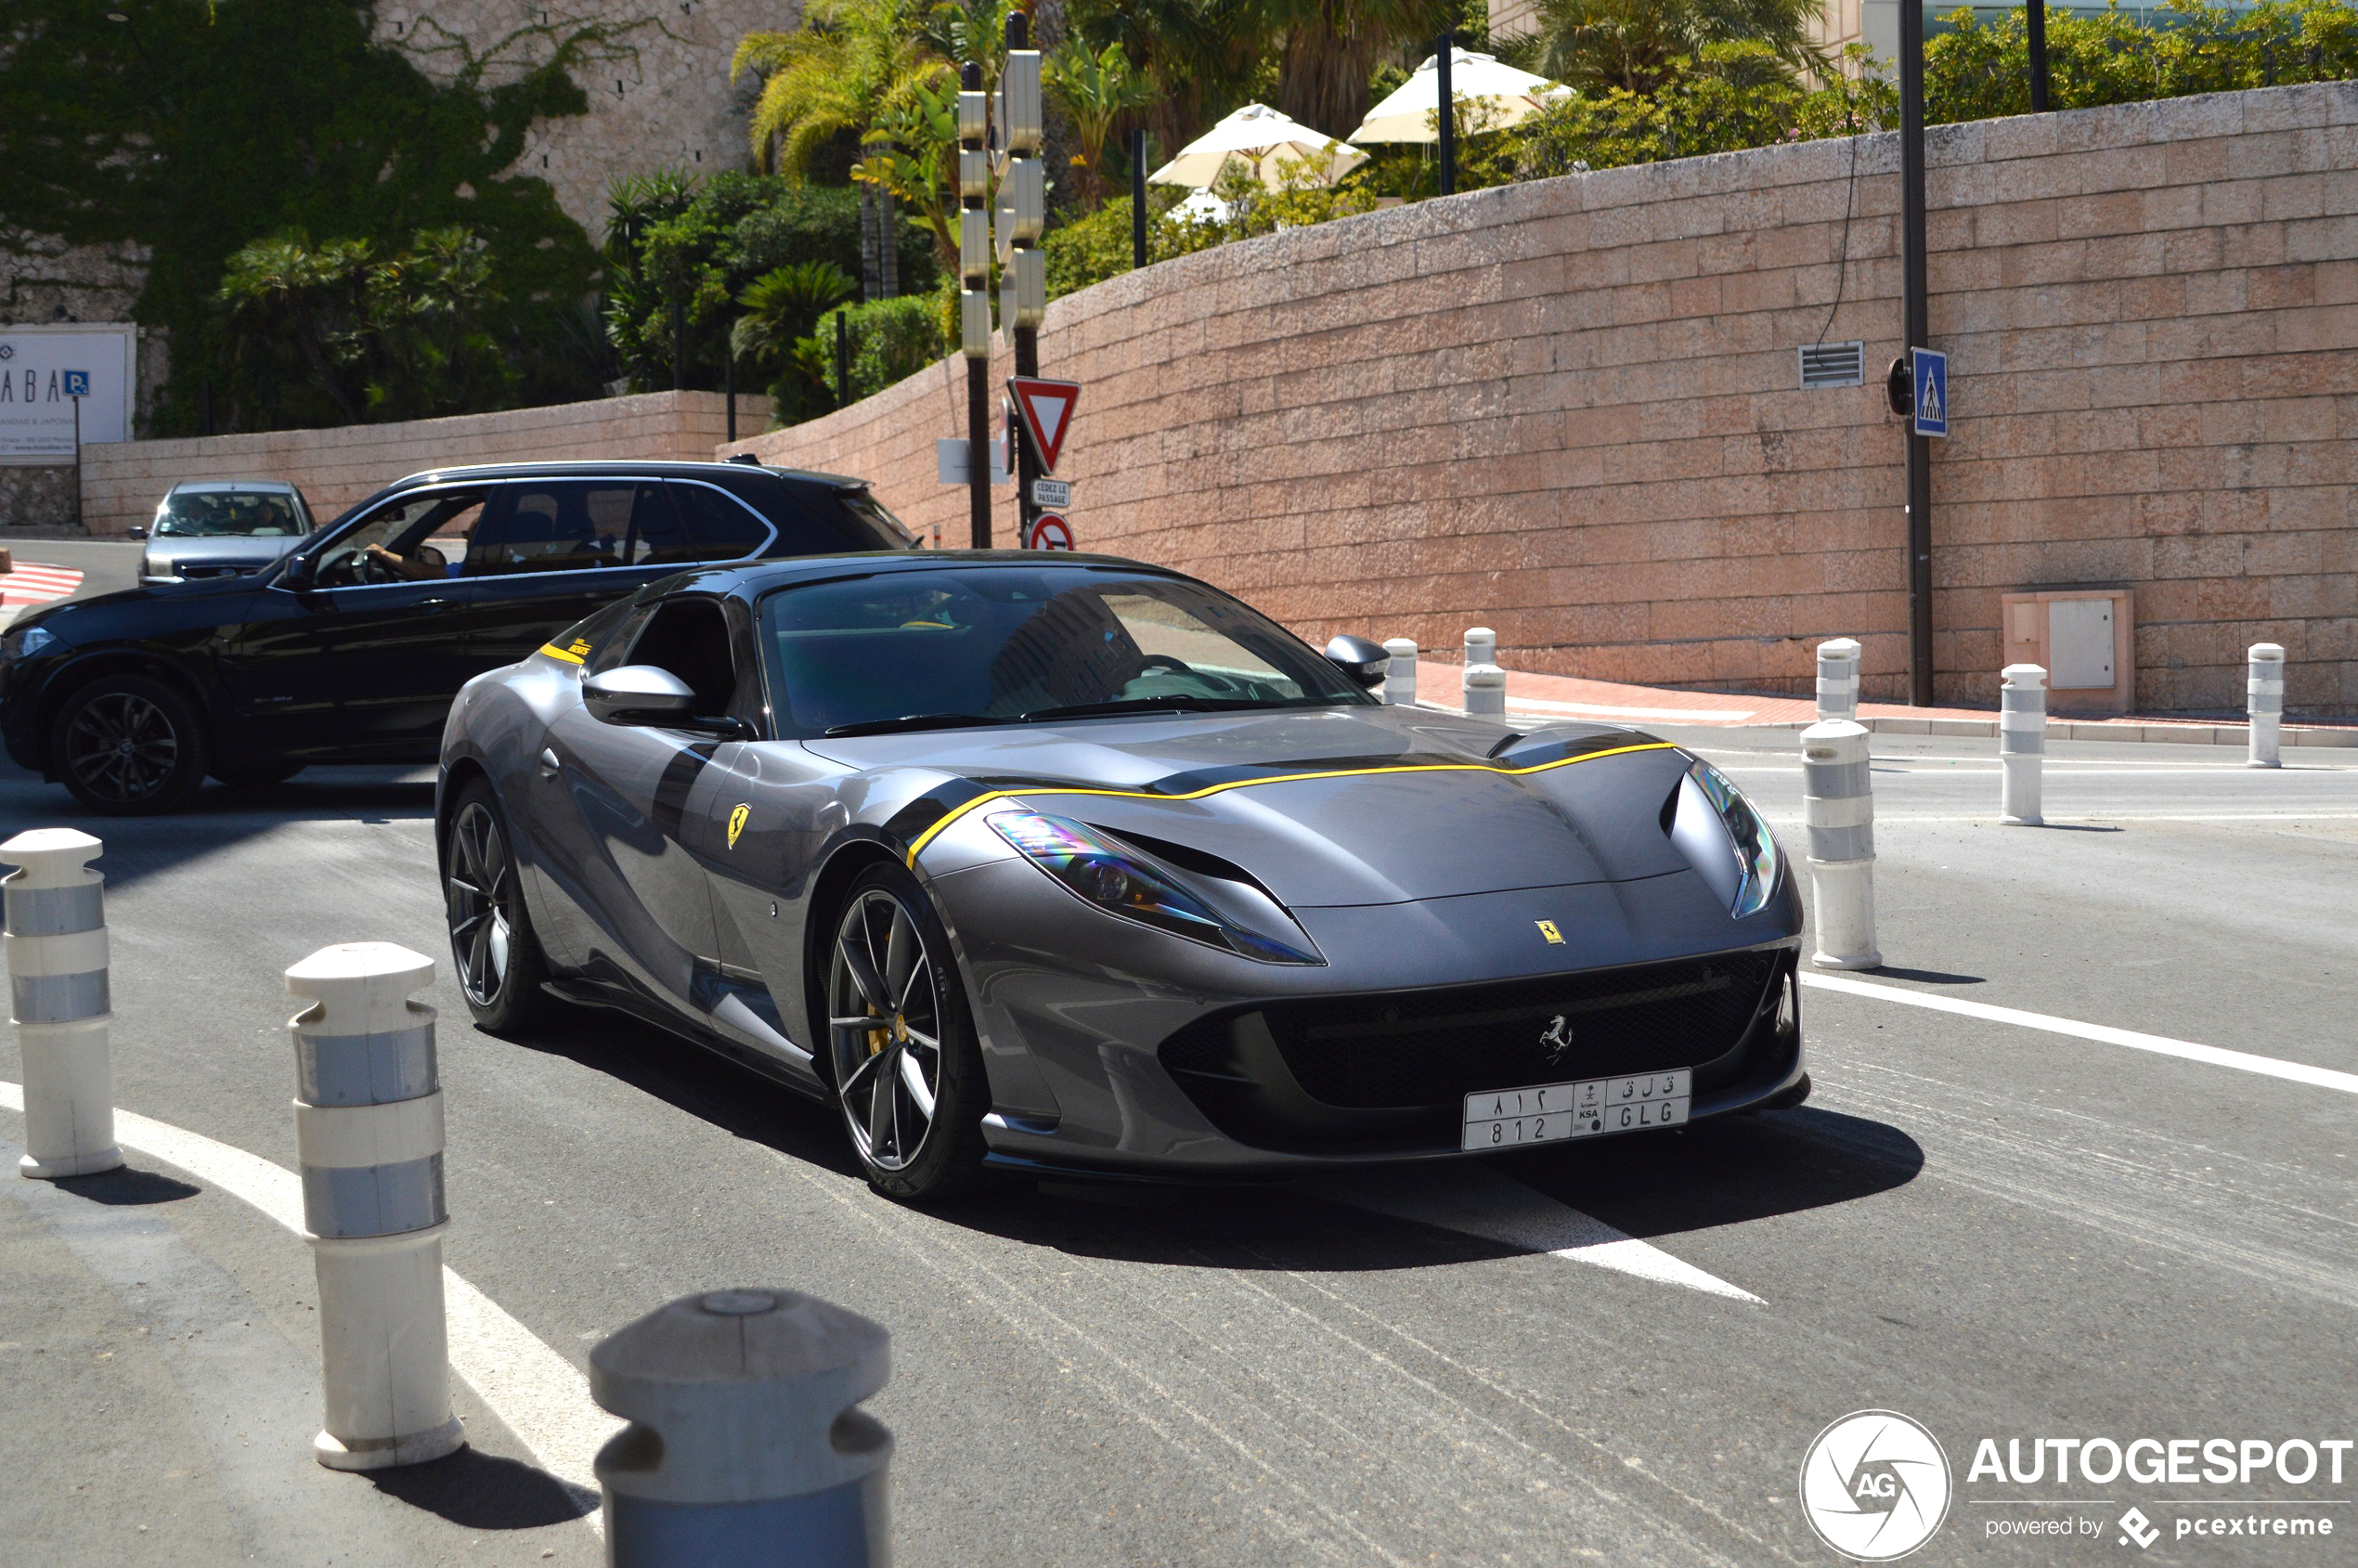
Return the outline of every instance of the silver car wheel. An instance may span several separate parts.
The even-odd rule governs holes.
[[[834,945],[828,992],[830,1031],[839,1098],[854,1145],[865,1161],[880,1171],[900,1172],[918,1157],[932,1128],[942,1076],[941,1024],[934,965],[912,913],[890,892],[871,888],[855,899],[839,922]]]
[[[470,803],[462,810],[453,826],[447,892],[451,942],[462,986],[471,1003],[487,1007],[496,1001],[505,980],[510,957],[512,867],[498,823],[488,810],[480,803]]]

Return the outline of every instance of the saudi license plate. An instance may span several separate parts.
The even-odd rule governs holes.
[[[1465,1097],[1462,1149],[1469,1151],[1509,1147],[1682,1124],[1690,1116],[1691,1072],[1683,1070],[1478,1093]]]

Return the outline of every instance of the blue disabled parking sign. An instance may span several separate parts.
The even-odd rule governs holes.
[[[1946,353],[1920,347],[1911,350],[1914,385],[1913,410],[1913,431],[1918,436],[1945,437],[1949,434],[1948,365]]]

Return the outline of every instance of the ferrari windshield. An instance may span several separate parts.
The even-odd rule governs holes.
[[[1242,604],[1198,583],[1103,567],[1044,564],[899,571],[781,590],[762,601],[765,655],[771,660],[772,706],[783,733],[807,735],[1154,711],[1364,705],[1374,700],[1294,636]]]

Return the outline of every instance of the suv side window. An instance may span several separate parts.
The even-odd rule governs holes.
[[[388,499],[342,535],[318,556],[311,581],[321,588],[364,586],[448,577],[473,566],[480,552],[478,524],[484,516],[486,491],[471,488],[414,491]]]
[[[770,538],[770,527],[735,497],[709,484],[674,480],[665,484],[672,500],[676,522],[675,532],[660,539],[651,539],[646,561],[654,564],[686,564],[739,560],[761,549]]]
[[[666,536],[674,529],[661,485],[650,480],[536,480],[512,484],[510,506],[486,548],[470,553],[469,576],[570,571],[632,564],[645,558],[647,539]]]

